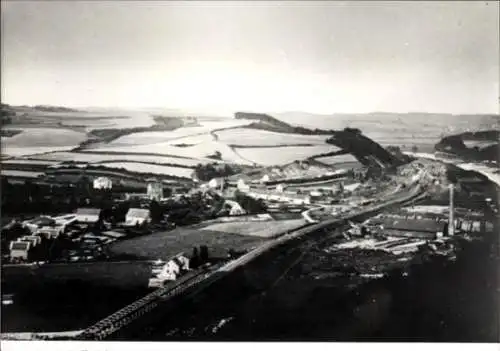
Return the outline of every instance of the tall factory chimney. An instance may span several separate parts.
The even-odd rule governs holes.
[[[449,215],[448,232],[448,236],[453,236],[455,232],[455,226],[454,221],[455,223],[454,212],[454,184],[450,184],[449,187]]]

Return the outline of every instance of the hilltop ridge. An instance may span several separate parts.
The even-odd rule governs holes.
[[[324,135],[329,137],[324,142],[341,148],[343,153],[350,153],[356,157],[360,162],[368,166],[373,166],[392,167],[401,165],[410,161],[405,157],[398,157],[392,154],[379,144],[371,139],[364,135],[360,129],[352,128],[345,128],[342,130],[310,129],[305,127],[293,126],[274,117],[267,114],[257,113],[238,112],[234,114],[236,119],[251,119],[259,121],[248,126],[248,128],[262,129],[275,132],[301,134],[308,135]]]

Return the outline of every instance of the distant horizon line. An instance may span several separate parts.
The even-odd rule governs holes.
[[[179,107],[143,106],[110,106],[88,105],[84,106],[80,105],[67,105],[40,103],[34,104],[13,104],[2,101],[1,103],[7,105],[15,107],[34,107],[39,106],[59,108],[78,109],[82,110],[87,109],[107,109],[130,110],[137,111],[150,109],[165,110],[177,110],[180,112],[194,112],[199,113],[205,110],[207,114],[228,114],[226,113],[234,114],[238,112],[270,114],[306,114],[324,116],[340,115],[371,114],[422,114],[445,115],[459,116],[462,115],[487,115],[500,116],[500,111],[494,112],[439,112],[417,111],[400,111],[378,110],[367,112],[368,111],[346,112],[342,111],[325,113],[323,112],[310,112],[306,110],[276,111],[260,111],[248,109],[240,109],[236,110],[230,109],[195,108]],[[209,110],[220,110],[218,111],[211,111]]]

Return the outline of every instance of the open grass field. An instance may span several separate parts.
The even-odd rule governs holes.
[[[32,178],[36,178],[43,175],[45,173],[41,172],[25,171],[15,170],[5,169],[1,169],[1,176],[6,177],[15,177]]]
[[[349,154],[346,154],[342,155],[335,155],[337,156],[320,157],[314,159],[322,163],[333,166],[348,166],[348,168],[354,168],[361,167],[362,165],[353,155]],[[342,167],[333,167],[336,168],[344,168]]]
[[[214,223],[202,229],[205,230],[228,233],[237,233],[240,235],[246,235],[267,238],[273,238],[287,231],[295,229],[307,223],[304,219],[292,219],[290,220],[273,221],[253,222],[240,222]]]
[[[211,256],[216,257],[226,257],[229,249],[232,248],[239,250],[253,248],[264,242],[265,239],[253,236],[232,234],[202,229],[200,225],[194,225],[196,226],[177,228],[171,231],[157,233],[114,243],[110,248],[112,253],[116,255],[126,254],[146,259],[166,259],[178,253],[184,252],[190,255],[194,246],[207,245]]]
[[[59,161],[53,160],[39,159],[41,160],[35,159],[37,160],[29,159],[9,159],[7,160],[2,160],[2,164],[3,166],[7,165],[12,165],[43,166],[48,166],[55,165],[59,163]]]

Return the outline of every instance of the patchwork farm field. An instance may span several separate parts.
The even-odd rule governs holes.
[[[117,255],[129,255],[145,259],[167,259],[176,254],[182,252],[190,254],[194,246],[208,245],[210,255],[214,257],[226,257],[230,248],[239,250],[256,248],[267,239],[261,237],[231,233],[227,233],[205,229],[203,229],[203,225],[196,225],[194,226],[178,228],[171,231],[157,233],[114,243],[110,247],[111,253]],[[247,226],[253,226],[254,223],[252,223]]]
[[[210,160],[203,160],[179,157],[159,156],[135,154],[111,154],[87,152],[55,152],[34,157],[37,159],[29,160],[20,160],[19,161],[44,162],[50,162],[55,163],[65,161],[83,162],[93,164],[98,164],[108,162],[139,162],[157,164],[174,164],[189,167],[194,167],[200,163],[206,163]],[[19,160],[11,161],[17,163]]]
[[[218,121],[205,121],[201,120],[198,122],[199,126],[192,126],[179,128],[171,131],[155,131],[136,133],[132,133],[117,139],[110,143],[110,145],[136,145],[153,144],[171,141],[175,141],[178,143],[189,143],[182,140],[183,138],[197,136],[201,137],[200,141],[202,142],[208,140],[204,138],[210,137],[211,132],[219,129],[234,128],[250,124],[251,121],[225,118]]]
[[[304,219],[294,219],[290,220],[273,221],[251,222],[239,222],[215,223],[203,228],[202,230],[206,230],[227,233],[237,233],[240,235],[246,235],[267,238],[273,238],[287,231],[295,229],[307,223]]]
[[[138,153],[149,153],[158,155],[175,156],[200,159],[207,159],[207,157],[213,155],[217,152],[221,153],[222,161],[241,164],[251,164],[251,162],[239,156],[232,148],[225,144],[215,141],[211,141],[189,146],[183,147],[171,145],[169,142],[131,146],[103,146],[97,150],[101,152],[115,152],[131,154]]]
[[[272,146],[304,144],[321,145],[325,145],[326,143],[327,136],[310,135],[306,135],[279,133],[262,130],[251,129],[247,128],[237,128],[233,129],[220,131],[214,133],[218,136],[218,140],[229,145],[235,145],[243,147],[246,146]]]

